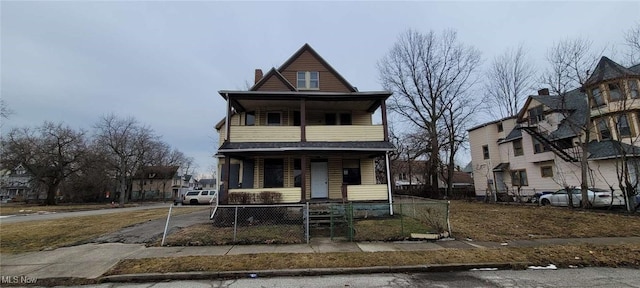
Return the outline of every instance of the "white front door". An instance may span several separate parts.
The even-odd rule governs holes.
[[[328,198],[328,162],[311,162],[311,198]]]

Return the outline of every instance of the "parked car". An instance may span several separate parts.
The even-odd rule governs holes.
[[[553,191],[543,191],[541,192],[537,192],[533,195],[531,199],[531,203],[538,203],[540,202],[540,198],[541,196],[554,193]]]
[[[190,191],[187,191],[184,195],[184,197],[182,201],[183,204],[189,204],[193,205],[200,204],[209,204],[214,197],[216,197],[217,194],[215,190],[194,190]]]
[[[617,192],[613,194],[610,190],[595,188],[589,188],[587,192],[589,201],[593,207],[606,207],[611,205],[616,206],[624,205],[624,199],[621,192]],[[564,188],[553,193],[540,196],[540,205],[565,206],[569,206],[568,194]],[[580,207],[582,198],[581,189],[575,188],[570,190],[572,195],[573,207]]]

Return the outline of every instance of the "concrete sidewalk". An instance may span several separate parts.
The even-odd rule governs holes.
[[[343,242],[333,241],[328,238],[314,238],[310,244],[276,245],[245,245],[182,247],[146,247],[141,244],[132,244],[110,243],[99,244],[95,243],[57,249],[49,251],[32,252],[19,254],[0,254],[0,276],[26,276],[39,279],[75,277],[80,278],[95,279],[101,276],[122,259],[129,259],[213,255],[217,256],[265,253],[309,253],[354,252],[405,251],[419,251],[445,249],[480,249],[506,247],[531,247],[553,245],[585,243],[606,245],[630,243],[640,243],[640,237],[608,237],[604,238],[535,239],[511,241],[507,243],[464,241],[450,239],[428,242],[405,241],[401,242]]]

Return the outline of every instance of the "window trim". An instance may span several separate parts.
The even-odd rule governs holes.
[[[319,72],[320,71],[297,71],[296,74],[296,85],[298,90],[319,90],[320,77]],[[316,75],[316,81],[317,87],[311,87],[311,75]],[[303,80],[305,84],[304,86],[301,86],[301,80]],[[304,72],[304,78],[300,78],[302,72],[303,74]]]
[[[526,169],[520,169],[516,170],[512,170],[511,173],[511,180],[512,186],[519,187],[528,186],[528,179],[526,171]],[[526,183],[522,183],[523,176],[524,174],[524,182]],[[515,177],[516,174],[519,177]],[[516,180],[517,178],[517,182],[516,184]]]

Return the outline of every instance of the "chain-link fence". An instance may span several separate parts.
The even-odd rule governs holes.
[[[357,203],[335,204],[330,205],[330,212],[331,220],[330,224],[331,238],[338,237],[343,237],[351,241],[390,241],[403,240],[412,238],[425,239],[436,237],[446,236],[450,234],[449,213],[449,202],[408,196],[394,196],[393,215],[391,215],[388,203]]]
[[[211,236],[216,238],[215,243],[224,244],[283,244],[308,243],[309,238],[308,221],[308,206],[304,204],[290,205],[248,205],[244,206],[236,205],[219,205],[212,219],[213,221],[213,230]]]

